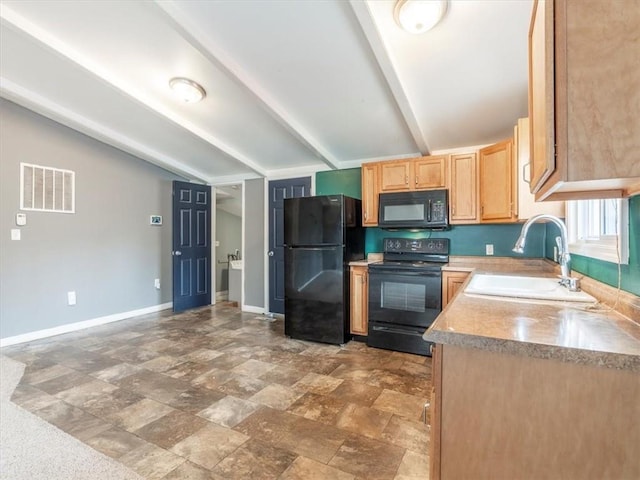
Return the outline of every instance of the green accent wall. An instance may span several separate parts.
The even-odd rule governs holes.
[[[450,238],[451,255],[462,256],[485,256],[485,244],[494,244],[494,256],[509,257],[553,258],[553,247],[558,233],[555,224],[533,224],[529,231],[524,255],[518,255],[511,251],[521,229],[522,224],[464,225],[456,225],[445,231],[389,231],[378,228],[366,228],[365,253],[382,252],[383,238],[392,236],[406,238],[412,238],[430,236],[434,238]],[[640,296],[640,195],[631,198],[629,205],[630,258],[629,265],[621,265],[621,289]],[[320,172],[316,174],[316,195],[342,194],[361,199],[361,168]],[[616,287],[618,283],[618,265],[577,255],[572,255],[572,269],[606,284]]]
[[[361,168],[326,171],[316,173],[316,195],[332,195],[343,194],[354,198],[361,199]]]
[[[629,199],[629,264],[620,266],[621,289],[634,294],[640,296],[640,194]],[[601,282],[612,286],[617,287],[618,283],[618,265],[614,263],[604,261],[578,255],[572,255],[572,270],[584,274]],[[547,249],[547,257],[552,259],[553,253],[552,246],[551,249]],[[553,240],[549,231],[548,236]]]
[[[450,254],[457,256],[485,256],[485,244],[494,244],[494,256],[505,257],[530,257],[539,258],[544,256],[545,240],[546,231],[543,224],[535,224],[531,226],[527,238],[524,255],[516,254],[511,250],[520,234],[521,224],[496,224],[494,225],[456,225],[445,231],[432,231],[428,230],[412,232],[403,230],[393,231],[372,227],[366,229],[366,238],[365,249],[366,253],[375,252],[381,252],[383,248],[383,238],[388,237],[411,238],[450,238]]]

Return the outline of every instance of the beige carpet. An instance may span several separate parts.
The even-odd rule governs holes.
[[[90,479],[111,480],[139,480],[143,478],[124,466],[98,452],[43,420],[12,403],[10,397],[23,374],[24,365],[4,356],[0,356],[0,480],[86,480]]]

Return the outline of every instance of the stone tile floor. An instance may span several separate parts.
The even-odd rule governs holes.
[[[371,348],[353,341],[342,347],[285,338],[283,320],[243,312],[225,303],[177,314],[167,311],[2,349],[1,353],[26,364],[25,374],[12,397],[13,402],[149,479],[261,479],[302,480],[329,479],[403,480],[428,478],[428,430],[419,417],[430,390],[430,358]]]

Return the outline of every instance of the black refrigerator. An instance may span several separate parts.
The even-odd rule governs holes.
[[[349,274],[348,262],[364,258],[365,233],[361,220],[361,200],[341,195],[330,195],[284,199],[285,290],[285,334],[292,338],[334,344],[344,344],[350,339],[349,316],[350,309]]]

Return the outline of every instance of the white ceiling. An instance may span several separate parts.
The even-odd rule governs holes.
[[[527,116],[527,37],[532,0],[451,0],[443,21],[431,31],[417,36],[401,31],[393,21],[394,0],[244,0],[144,1],[2,0],[0,7],[0,95],[98,139],[196,181],[222,185],[256,177],[282,177],[321,170],[356,167],[364,161],[415,156],[454,148],[491,143],[509,137],[517,118]],[[201,83],[208,93],[203,102],[185,105],[175,100],[168,87],[168,79],[181,75]]]

